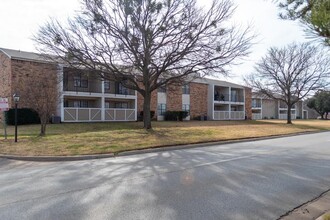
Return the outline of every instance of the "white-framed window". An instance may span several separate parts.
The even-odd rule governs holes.
[[[74,87],[88,88],[88,79],[86,77],[82,77],[82,76],[83,75],[79,74],[73,77],[74,81]]]
[[[161,93],[166,93],[167,88],[166,90],[166,84],[164,84],[158,88],[158,92]],[[160,81],[163,82],[163,80]]]
[[[190,94],[190,88],[189,84],[186,84],[182,86],[182,94]]]
[[[110,108],[110,102],[105,102],[105,108]]]
[[[182,111],[184,111],[188,112],[188,115],[190,115],[190,105],[188,104],[183,104],[182,107]]]
[[[104,89],[106,90],[110,90],[110,81],[108,80],[104,80]]]
[[[164,115],[166,111],[166,104],[158,104],[158,115],[160,116],[164,116]]]

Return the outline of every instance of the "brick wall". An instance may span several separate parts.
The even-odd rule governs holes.
[[[3,98],[7,98],[9,99],[9,103],[11,103],[12,99],[11,88],[11,60],[4,54],[0,52],[0,97]],[[3,113],[4,112],[0,112],[0,121],[2,121]]]
[[[167,94],[166,92],[167,98],[166,96],[167,106],[167,111],[181,111],[182,109],[182,87],[177,85],[169,85],[167,88]]]
[[[11,60],[4,54],[0,52],[0,97],[5,98],[9,98],[10,102],[12,101],[11,98],[12,98],[11,89]]]
[[[245,87],[245,110],[247,119],[251,120],[252,118],[252,90],[251,88]]]
[[[207,110],[208,90],[208,85],[199,83],[190,83],[190,111],[191,119],[192,119],[197,116],[203,115],[207,115]]]
[[[58,100],[59,95],[57,90],[58,86],[57,73],[57,69],[56,65],[52,64],[45,63],[41,63],[29,61],[16,60],[12,59],[11,62],[11,69],[12,73],[11,78],[12,83],[11,88],[11,94],[14,94],[16,92],[20,95],[19,108],[27,107],[28,108],[32,108],[34,100],[33,99],[33,95],[39,92],[41,93],[43,92],[49,94],[49,102],[52,102],[54,107],[54,114],[56,111],[56,107]],[[38,88],[38,80],[47,80],[54,83],[48,83],[48,88]],[[12,103],[12,107],[14,107],[14,103]],[[47,91],[52,91],[51,93]]]
[[[151,111],[155,111],[154,119],[156,117],[157,109],[157,90],[154,90],[151,94],[151,100],[150,109]],[[143,111],[143,107],[144,99],[142,95],[138,92],[137,93],[137,113],[139,117],[140,112]],[[142,83],[139,83],[139,86],[143,86]]]

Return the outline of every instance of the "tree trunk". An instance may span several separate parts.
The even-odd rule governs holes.
[[[41,127],[39,136],[45,136],[46,135],[46,131],[47,119],[44,119],[42,116],[41,121]]]
[[[151,94],[150,92],[146,92],[144,98],[143,111],[143,115],[144,127],[147,131],[148,130],[152,128],[151,123],[150,105],[151,101]]]
[[[292,124],[291,109],[291,104],[288,105],[287,120],[287,124]]]

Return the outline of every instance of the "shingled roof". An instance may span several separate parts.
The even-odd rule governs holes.
[[[0,52],[2,52],[6,55],[11,59],[22,60],[32,61],[45,62],[51,62],[51,61],[41,54],[36,53],[32,52],[28,52],[19,50],[8,49],[4,48],[0,48]]]

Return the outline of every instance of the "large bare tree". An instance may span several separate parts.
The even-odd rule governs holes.
[[[288,107],[287,121],[288,125],[292,123],[291,116],[291,110],[294,104],[306,97],[311,91],[315,91],[325,87],[328,83],[329,72],[330,63],[329,54],[317,48],[306,43],[300,44],[292,44],[282,48],[270,48],[267,54],[255,65],[255,72],[246,77],[245,81],[256,91],[275,100],[283,101]]]
[[[233,3],[229,0],[214,0],[209,9],[199,7],[195,0],[84,0],[82,11],[73,18],[68,20],[68,24],[62,24],[54,20],[49,22],[41,28],[35,39],[39,46],[41,53],[57,55],[68,65],[78,68],[97,71],[102,78],[114,80],[122,82],[125,87],[136,90],[144,97],[144,127],[149,130],[151,126],[150,110],[151,92],[164,85],[179,82],[199,76],[222,74],[226,75],[229,66],[236,63],[238,59],[247,55],[253,38],[249,27],[243,29],[230,24],[229,21],[234,11]]]

